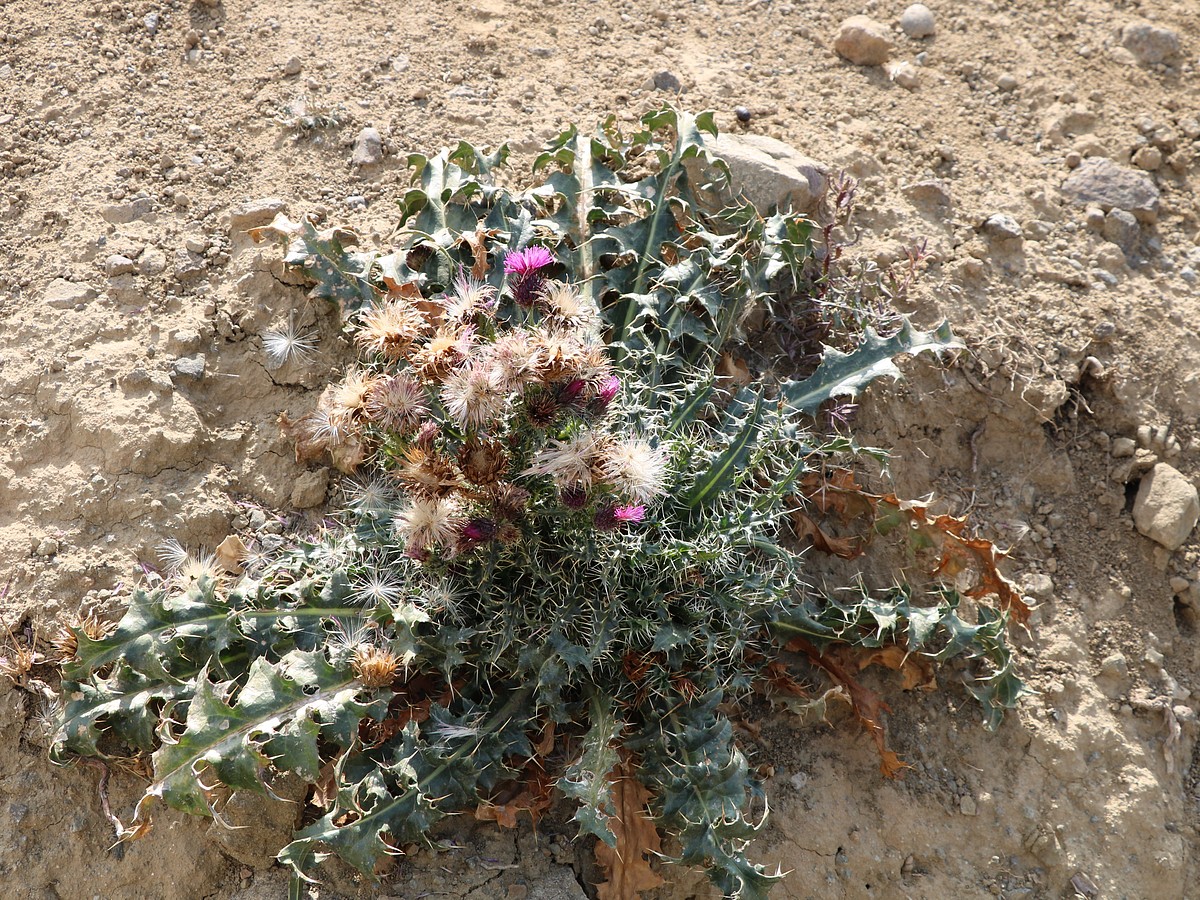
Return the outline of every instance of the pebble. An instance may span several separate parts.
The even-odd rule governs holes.
[[[1013,217],[1003,214],[993,214],[983,223],[981,230],[986,234],[999,240],[1017,240],[1023,238],[1023,233],[1019,224]]]
[[[915,90],[919,85],[919,77],[917,68],[911,63],[905,61],[890,66],[888,71],[890,79],[906,90]]]
[[[206,238],[202,236],[191,235],[185,238],[185,246],[188,251],[197,254],[203,254],[210,248],[211,242]]]
[[[303,473],[296,479],[291,496],[291,504],[298,509],[306,509],[318,506],[324,502],[329,482],[329,472],[327,468]]]
[[[58,541],[50,538],[45,538],[40,541],[35,551],[38,556],[45,557],[53,557],[59,552],[60,546]]]
[[[1171,589],[1174,594],[1180,594],[1186,592],[1190,586],[1188,579],[1180,576],[1174,576],[1170,578],[1169,584]]]
[[[653,86],[655,90],[664,91],[672,93],[680,93],[684,89],[678,77],[669,71],[664,70],[657,73],[652,78]]]
[[[1118,680],[1126,678],[1128,674],[1128,664],[1126,658],[1123,654],[1116,652],[1106,657],[1100,664],[1097,677],[1107,679]]]
[[[1079,206],[1098,206],[1107,211],[1116,208],[1128,210],[1141,222],[1152,224],[1157,220],[1160,192],[1150,177],[1143,172],[1122,166],[1102,157],[1092,157],[1085,160],[1063,181],[1062,190],[1067,199]]]
[[[1141,481],[1133,508],[1133,520],[1139,532],[1169,550],[1176,550],[1185,542],[1200,519],[1200,497],[1194,484],[1184,475],[1168,464],[1158,463]]]
[[[372,127],[366,127],[360,131],[355,140],[351,163],[359,167],[376,165],[383,161],[382,139],[378,130]]]
[[[749,108],[744,106],[738,106],[733,110],[738,121],[744,124],[749,123],[751,119],[751,112]]]
[[[125,203],[115,204],[105,207],[102,213],[104,220],[111,224],[128,224],[144,217],[152,212],[154,208],[153,200],[147,198],[140,198]]]
[[[282,199],[272,197],[253,200],[233,209],[230,215],[230,231],[240,231],[269,225],[277,215],[287,211],[287,205]]]
[[[58,309],[72,309],[93,299],[98,294],[93,288],[86,284],[69,281],[61,278],[51,281],[44,292],[43,301],[48,306]]]
[[[166,255],[160,248],[151,246],[145,249],[138,259],[138,271],[144,276],[151,277],[159,275],[166,269],[167,263]]]
[[[1140,227],[1136,218],[1126,210],[1114,208],[1105,216],[1102,228],[1103,237],[1110,242],[1118,246],[1128,255],[1136,245],[1140,236]]]
[[[105,266],[105,272],[107,276],[112,277],[130,273],[135,270],[135,264],[133,260],[123,255],[111,255],[106,259]]]
[[[206,360],[202,353],[191,357],[182,357],[172,362],[171,373],[173,378],[177,378],[193,380],[200,380],[205,376]]]
[[[1076,169],[1082,162],[1083,157],[1078,151],[1069,151],[1064,158],[1065,165],[1070,169]]]
[[[834,39],[833,48],[837,54],[854,64],[864,66],[881,65],[887,61],[894,46],[887,28],[876,20],[864,15],[856,15],[848,18],[842,22]]]
[[[960,798],[960,810],[963,815],[968,816],[974,816],[978,815],[977,801],[969,795],[965,795]]]
[[[194,140],[200,140],[204,135],[204,130],[201,126],[194,124],[187,126],[186,132],[189,139]]]
[[[367,205],[367,200],[365,196],[361,195],[351,195],[346,197],[344,202],[349,209],[365,209]]]
[[[284,64],[283,69],[284,75],[289,77],[299,75],[303,69],[302,64],[298,57],[291,55]]]
[[[1136,61],[1143,65],[1154,65],[1167,62],[1180,54],[1180,42],[1177,33],[1171,30],[1154,26],[1148,23],[1130,23],[1123,28],[1121,34],[1121,45],[1131,53]]]
[[[1148,171],[1155,171],[1161,167],[1163,159],[1161,151],[1157,148],[1148,146],[1139,149],[1132,157],[1132,162],[1139,168]]]
[[[1006,93],[1015,90],[1019,84],[1018,79],[1010,73],[1004,73],[998,77],[996,84],[999,90]]]
[[[174,196],[173,201],[175,206],[180,209],[187,209],[191,204],[191,199],[185,192],[179,191]]]
[[[936,24],[933,12],[925,4],[915,3],[906,8],[900,17],[899,23],[901,28],[908,37],[918,39],[933,36],[936,32]]]
[[[1136,443],[1133,439],[1125,437],[1113,439],[1111,447],[1111,455],[1115,458],[1132,458],[1136,450]]]

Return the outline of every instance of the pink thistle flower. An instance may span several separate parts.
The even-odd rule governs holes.
[[[585,381],[579,378],[575,378],[560,388],[558,398],[560,403],[565,406],[573,403],[580,395],[583,391],[586,385]]]
[[[580,509],[587,504],[587,490],[577,485],[563,488],[560,494],[560,499],[563,505],[570,509]]]
[[[601,382],[598,393],[598,398],[607,404],[613,400],[620,389],[621,383],[620,378],[615,375],[610,375]]]
[[[636,524],[642,522],[645,516],[646,509],[644,505],[625,506],[606,505],[598,509],[594,517],[594,525],[597,529],[606,531],[615,530],[623,524]]]
[[[489,519],[481,518],[473,518],[462,527],[461,537],[470,542],[481,543],[491,540],[496,534],[496,524]]]
[[[520,251],[506,253],[504,263],[504,273],[510,275],[514,274],[524,276],[535,273],[540,269],[552,265],[555,260],[553,255],[546,248],[534,246]]]

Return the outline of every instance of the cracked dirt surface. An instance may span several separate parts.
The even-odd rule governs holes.
[[[1200,897],[1200,760],[1195,751],[1200,659],[1196,628],[1200,551],[1195,535],[1171,554],[1135,532],[1128,510],[1132,487],[1165,446],[1125,459],[1112,451],[1142,426],[1166,426],[1182,448],[1169,462],[1194,481],[1200,474],[1200,358],[1195,141],[1200,135],[1200,7],[1189,1],[932,3],[938,34],[916,41],[893,29],[894,59],[913,63],[919,85],[906,91],[881,67],[853,67],[829,50],[838,22],[863,6],[735,0],[480,0],[476,2],[322,3],[9,0],[0,11],[0,620],[21,642],[82,602],[113,616],[163,537],[209,550],[234,529],[278,536],[295,517],[320,515],[329,475],[296,466],[276,417],[302,414],[348,355],[336,322],[282,271],[276,250],[249,243],[243,205],[261,198],[356,229],[369,246],[386,246],[410,152],[431,153],[461,136],[482,145],[511,140],[517,170],[567,121],[629,120],[668,99],[649,79],[667,69],[679,79],[688,108],[715,108],[721,129],[771,135],[859,181],[854,257],[887,268],[924,242],[923,274],[902,309],[924,325],[948,316],[973,353],[946,371],[913,365],[909,380],[866,397],[858,421],[864,440],[896,449],[884,486],[910,497],[935,492],[940,509],[967,515],[981,533],[1014,550],[1010,570],[1040,606],[1021,651],[1023,672],[1038,693],[991,735],[961,688],[909,696],[887,681],[892,743],[912,768],[897,782],[881,779],[869,743],[849,722],[803,727],[766,712],[746,746],[765,769],[772,814],[758,857],[791,872],[778,897]],[[36,697],[0,684],[0,878],[13,898],[277,898],[287,887],[269,855],[290,829],[290,813],[248,807],[232,838],[205,822],[163,812],[148,838],[114,850],[92,768],[53,769],[46,761]],[[587,848],[571,845],[565,813],[516,836],[458,825],[448,854],[401,859],[378,892],[335,869],[319,896],[576,898],[597,878]],[[1146,147],[1164,160],[1145,175],[1162,195],[1156,220],[1110,234],[1061,188],[1079,158],[1104,156],[1124,166]],[[1137,66],[1119,41],[1122,27],[1145,19],[1178,33],[1183,52],[1167,66]],[[310,363],[269,369],[259,336],[291,318],[321,338]],[[352,139],[367,124],[381,131],[386,158],[368,171],[350,166]],[[127,815],[140,791],[136,772],[114,770],[109,788],[114,812]],[[710,897],[699,875],[673,870],[662,898]],[[868,3],[865,11],[892,25],[905,4]],[[339,118],[339,126],[304,129],[297,118],[315,111]]]

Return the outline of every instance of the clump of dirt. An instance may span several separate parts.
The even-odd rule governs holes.
[[[319,516],[332,482],[327,472],[298,465],[276,422],[312,407],[330,367],[349,359],[334,317],[287,277],[274,250],[253,245],[244,233],[283,209],[354,227],[370,246],[386,246],[408,176],[404,158],[465,138],[482,145],[511,139],[519,167],[567,121],[630,120],[667,100],[716,111],[722,131],[774,137],[859,182],[851,256],[885,269],[924,244],[923,273],[901,308],[925,326],[947,316],[973,352],[948,370],[913,364],[906,382],[868,394],[856,419],[862,439],[894,450],[877,487],[934,500],[1013,552],[1009,569],[1039,605],[1021,647],[1024,676],[1039,693],[990,735],[963,691],[903,694],[890,681],[892,741],[913,768],[898,782],[880,778],[870,742],[848,725],[803,727],[769,714],[749,744],[767,777],[773,819],[759,856],[792,872],[777,896],[1196,896],[1200,831],[1199,686],[1200,547],[1194,533],[1172,551],[1143,536],[1133,524],[1140,480],[1158,463],[1200,479],[1200,310],[1196,164],[1200,11],[1191,3],[931,3],[935,27],[900,27],[904,4],[867,3],[890,61],[855,66],[831,49],[840,22],[864,9],[848,4],[547,0],[411,1],[397,17],[365,4],[201,2],[10,3],[0,21],[0,461],[0,621],[22,643],[80,606],[111,618],[164,537],[209,550],[232,531],[251,532],[268,548],[300,518]],[[240,809],[256,838],[217,836],[210,823],[164,812],[149,837],[114,849],[92,766],[49,767],[37,698],[0,683],[0,871],[16,897],[276,897],[284,878],[270,863],[260,815]],[[448,857],[405,857],[388,877],[393,896],[579,897],[593,873],[564,823],[548,822],[539,836],[462,829]],[[313,354],[276,367],[263,349],[263,333],[286,326],[319,338]],[[126,812],[139,793],[138,772],[114,766],[106,786],[114,812]],[[680,871],[661,897],[708,896],[697,878]],[[346,874],[321,893],[371,894]]]

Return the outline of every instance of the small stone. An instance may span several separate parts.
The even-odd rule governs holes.
[[[204,127],[194,124],[187,126],[186,133],[188,138],[192,140],[198,140],[204,137]]]
[[[887,61],[893,49],[893,44],[886,26],[864,15],[854,15],[843,21],[834,39],[833,48],[837,54],[854,64],[864,66],[881,65]]]
[[[1191,585],[1188,579],[1180,576],[1174,576],[1169,579],[1169,584],[1173,594],[1181,594],[1187,591]]]
[[[174,361],[171,371],[173,378],[193,380],[200,380],[205,376],[206,360],[202,353],[191,357],[182,357]]]
[[[60,546],[58,541],[50,538],[45,538],[40,541],[35,551],[38,556],[47,558],[55,556],[59,552]]]
[[[1132,157],[1132,161],[1137,167],[1147,171],[1155,171],[1161,167],[1163,159],[1161,151],[1155,147],[1147,146],[1139,149]]]
[[[963,815],[968,816],[974,816],[978,815],[977,801],[969,795],[965,795],[960,798],[960,810]]]
[[[1100,664],[1097,678],[1113,680],[1120,680],[1128,677],[1128,664],[1125,656],[1118,651],[1106,657]]]
[[[1055,587],[1053,580],[1049,575],[1041,574],[1031,574],[1024,579],[1023,586],[1026,593],[1031,597],[1037,600],[1047,601],[1053,599]]]
[[[1139,221],[1152,224],[1157,220],[1160,192],[1151,178],[1142,172],[1119,165],[1103,157],[1092,157],[1084,160],[1063,182],[1062,190],[1067,199],[1079,206],[1097,205],[1106,211],[1115,208],[1131,211]]]
[[[925,4],[915,3],[906,8],[900,17],[899,23],[901,28],[908,37],[918,39],[933,36],[936,32],[936,22],[932,11]]]
[[[329,472],[327,468],[318,470],[305,472],[296,479],[291,496],[291,504],[298,509],[306,509],[318,506],[324,502],[329,482]]]
[[[1177,550],[1187,540],[1200,518],[1200,494],[1189,479],[1170,465],[1158,463],[1141,481],[1133,508],[1133,520],[1139,532],[1171,551]]]
[[[1132,458],[1136,451],[1136,443],[1133,439],[1125,437],[1113,439],[1111,447],[1111,454],[1113,458]]]
[[[1136,61],[1143,65],[1154,65],[1167,62],[1180,54],[1180,39],[1174,31],[1154,26],[1148,23],[1131,23],[1122,28],[1121,39],[1122,46],[1131,53]]]
[[[1013,240],[1019,240],[1023,238],[1023,232],[1018,222],[1010,216],[1003,214],[993,214],[981,225],[981,230],[986,234],[998,240],[1006,241]]]
[[[713,154],[726,162],[732,175],[731,190],[735,196],[727,196],[719,191],[702,197],[702,203],[718,211],[729,205],[738,193],[764,214],[772,208],[785,209],[815,215],[828,186],[828,169],[782,142],[766,136],[753,134],[738,135],[723,133],[712,144]],[[714,183],[719,173],[707,170],[697,157],[684,162],[695,184]]]
[[[1124,253],[1128,256],[1136,245],[1140,236],[1140,227],[1136,218],[1130,213],[1122,209],[1114,208],[1106,215],[1102,229],[1103,238],[1120,247]]]
[[[751,113],[750,109],[744,106],[738,106],[733,110],[738,121],[744,124],[750,123],[751,118]]]
[[[288,58],[283,67],[284,75],[289,77],[299,75],[302,70],[302,64],[298,57],[294,56]]]
[[[1093,206],[1086,209],[1085,214],[1085,226],[1090,230],[1096,232],[1102,231],[1105,221],[1105,215],[1104,210],[1098,207]]]
[[[179,191],[174,194],[173,201],[175,206],[180,209],[187,209],[191,204],[190,196],[184,192]]]
[[[372,127],[365,127],[356,137],[351,161],[353,165],[358,167],[376,165],[383,161],[382,139],[378,130]]]
[[[906,90],[915,90],[919,85],[919,76],[917,68],[908,62],[904,61],[889,66],[888,73],[891,80]]]
[[[153,211],[154,205],[152,200],[148,198],[140,198],[126,203],[110,205],[103,210],[102,215],[106,222],[113,224],[128,224],[144,217]]]
[[[211,245],[211,243],[206,237],[193,235],[185,238],[185,247],[190,252],[198,254],[202,254],[206,252]]]
[[[345,198],[345,205],[351,209],[365,209],[367,205],[367,200],[365,196],[361,195],[350,195]]]
[[[1153,427],[1147,424],[1144,424],[1139,426],[1136,432],[1137,445],[1143,449],[1149,449],[1151,445],[1153,436]]]
[[[1076,169],[1082,162],[1082,155],[1076,151],[1069,151],[1064,158],[1064,162],[1069,169]]]
[[[287,204],[281,199],[272,197],[254,200],[232,210],[230,217],[230,231],[242,231],[258,227],[269,225],[279,213],[287,212]]]
[[[96,290],[88,285],[69,281],[65,279],[54,279],[47,287],[43,296],[43,302],[50,307],[58,309],[72,309],[95,298],[97,294]]]
[[[174,272],[176,277],[182,281],[192,280],[203,274],[205,266],[205,257],[184,248],[176,250]]]
[[[657,73],[652,77],[653,85],[655,90],[664,91],[672,93],[678,93],[682,92],[682,84],[676,75],[666,70]]]
[[[166,269],[167,263],[166,255],[160,248],[152,246],[145,249],[138,259],[138,271],[144,276],[151,277],[159,275]]]
[[[1004,73],[999,76],[996,83],[999,90],[1006,93],[1015,90],[1019,85],[1018,79],[1010,73]]]
[[[106,259],[105,266],[105,272],[107,276],[112,277],[130,273],[135,270],[135,263],[127,257],[120,255],[111,255]]]

